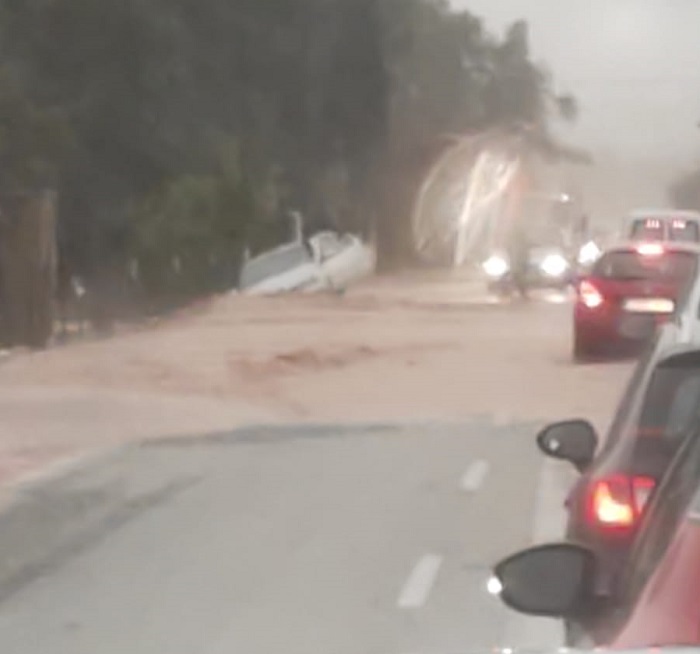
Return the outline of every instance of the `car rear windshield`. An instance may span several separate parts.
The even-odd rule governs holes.
[[[689,252],[665,252],[659,255],[645,255],[633,250],[628,251],[615,251],[604,254],[598,261],[593,270],[593,275],[602,278],[625,280],[653,280],[668,281],[680,284],[687,282],[694,276],[696,265],[696,256]]]
[[[644,400],[638,425],[640,436],[659,436],[669,440],[679,440],[688,430],[695,420],[700,419],[700,356],[692,365],[657,368],[651,378]]]

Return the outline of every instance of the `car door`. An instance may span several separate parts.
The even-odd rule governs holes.
[[[700,646],[700,566],[700,516],[692,505],[697,504],[698,493],[678,526],[673,533],[673,537],[643,589],[628,620],[614,641],[615,647],[630,649],[657,645]]]
[[[652,496],[648,510],[645,514],[635,546],[620,579],[611,602],[612,611],[602,616],[594,636],[596,643],[630,644],[634,641],[654,640],[648,615],[649,609],[648,584],[654,581],[653,577],[669,552],[692,503],[700,488],[700,425],[696,423],[678,452],[657,490]],[[662,610],[660,605],[650,610]]]

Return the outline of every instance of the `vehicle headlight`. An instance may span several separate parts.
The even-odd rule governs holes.
[[[578,262],[582,265],[589,265],[595,262],[599,258],[601,251],[594,241],[589,241],[580,248],[578,258]]]
[[[493,278],[497,278],[501,277],[507,273],[509,269],[509,265],[506,259],[497,255],[493,255],[488,260],[483,263],[483,269],[488,276]]]
[[[540,265],[542,271],[547,275],[551,277],[559,277],[565,273],[569,266],[567,261],[562,255],[556,254],[551,254],[546,256]]]

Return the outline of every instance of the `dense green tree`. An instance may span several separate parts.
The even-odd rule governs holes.
[[[167,275],[176,250],[206,250],[214,259],[230,257],[234,267],[242,245],[286,207],[295,206],[311,217],[331,214],[335,222],[363,231],[381,230],[383,251],[399,241],[417,181],[450,135],[502,125],[530,123],[550,145],[547,127],[553,115],[576,116],[575,101],[554,97],[548,76],[530,61],[526,24],[516,22],[501,40],[488,33],[474,15],[451,12],[446,2],[421,0],[50,0],[4,0],[0,14],[0,63],[9,73],[12,85],[0,80],[0,175],[16,185],[52,180],[59,190],[63,256],[93,280],[120,274],[134,256],[147,258],[152,281]],[[231,178],[222,168],[221,145],[235,143],[239,170],[232,195]],[[200,262],[185,286],[193,292],[205,291]],[[211,255],[212,244],[219,240],[224,248]],[[14,119],[22,129],[8,130]]]

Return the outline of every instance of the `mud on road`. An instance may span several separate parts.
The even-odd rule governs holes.
[[[630,362],[575,366],[570,361],[570,306],[565,302],[536,301],[506,305],[494,304],[477,282],[456,274],[411,274],[374,280],[344,295],[265,298],[223,297],[155,324],[101,341],[79,343],[39,353],[19,354],[0,365],[0,483],[6,483],[74,455],[141,438],[209,432],[253,423],[410,421],[458,421],[467,417],[486,416],[503,425],[515,420],[544,420],[585,415],[604,427],[630,369]]]

